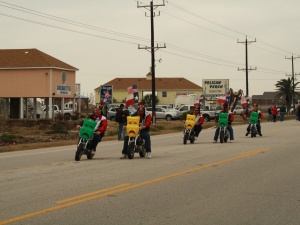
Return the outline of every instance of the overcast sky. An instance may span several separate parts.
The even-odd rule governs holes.
[[[156,63],[156,77],[184,77],[202,87],[202,79],[230,79],[230,87],[234,90],[242,89],[246,93],[245,72],[237,69],[245,69],[245,44],[239,43],[245,41],[247,35],[248,41],[257,41],[248,45],[248,59],[249,67],[258,69],[249,72],[249,95],[261,94],[265,91],[274,91],[276,81],[287,78],[286,74],[292,74],[292,61],[284,58],[298,57],[300,53],[300,0],[254,0],[250,1],[240,0],[170,0],[155,10],[155,43],[161,44],[166,43],[166,48],[162,48],[156,51]],[[138,45],[151,47],[150,38],[150,20],[148,8],[137,8],[137,0],[88,0],[84,1],[74,0],[0,0],[0,24],[1,28],[0,43],[1,49],[13,49],[36,48],[79,69],[77,73],[76,82],[82,85],[81,94],[87,95],[94,92],[95,88],[117,77],[144,77],[150,71],[151,61],[151,55],[147,50],[138,49]],[[300,58],[294,60],[294,73],[300,73]],[[150,5],[150,0],[139,1],[140,6]],[[153,4],[162,4],[163,0],[154,0]]]

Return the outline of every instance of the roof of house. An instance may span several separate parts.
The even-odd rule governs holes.
[[[182,77],[174,78],[170,78],[163,77],[159,78],[155,78],[155,89],[158,90],[187,90],[185,89],[194,90],[202,90],[202,87]],[[102,85],[112,85],[114,90],[127,88],[128,87],[132,85],[137,85],[138,89],[147,90],[151,90],[152,88],[152,80],[149,80],[144,77],[140,78],[116,78]],[[94,90],[100,89],[100,87],[99,87]]]
[[[35,49],[0,49],[0,69],[14,69],[37,68],[57,68],[69,70],[78,70],[78,69],[53,57],[39,50],[34,48]]]

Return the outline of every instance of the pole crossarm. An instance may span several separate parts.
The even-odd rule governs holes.
[[[156,51],[161,48],[166,48],[166,45],[165,42],[163,46],[159,46],[159,44],[156,44],[158,45],[154,47],[154,51]],[[152,50],[152,47],[144,46],[146,47],[140,47],[140,45],[138,45],[138,49],[144,49],[150,52],[152,52],[148,50],[150,49]]]
[[[151,10],[146,8],[151,8],[151,5],[139,5],[139,3],[141,2],[137,1],[137,8],[145,8],[150,11]],[[160,6],[165,6],[165,1],[163,0],[163,3],[161,4],[155,4],[157,5],[152,4],[153,8],[154,9],[155,9]]]

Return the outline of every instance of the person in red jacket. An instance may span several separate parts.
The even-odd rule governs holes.
[[[273,120],[273,122],[276,122],[276,119],[278,115],[278,110],[276,106],[275,104],[272,110]]]
[[[146,152],[146,158],[150,159],[151,157],[151,141],[149,132],[151,123],[152,121],[151,116],[145,109],[144,104],[143,106],[140,102],[136,113],[131,116],[137,116],[137,114],[140,118],[140,135],[144,140],[145,138]],[[120,158],[121,159],[125,159],[128,157],[128,153],[127,150],[129,137],[126,135],[124,139],[122,154]]]
[[[106,117],[102,115],[102,111],[101,107],[97,106],[94,108],[94,112],[88,118],[92,120],[98,121],[100,120],[101,122],[97,130],[94,135],[92,142],[92,145],[91,154],[95,155],[96,149],[97,146],[99,142],[101,142],[103,136],[104,136],[108,123]],[[83,123],[83,121],[78,125],[77,126],[78,129],[82,127]]]
[[[199,104],[195,104],[194,111],[192,114],[196,116],[194,130],[195,134],[195,138],[196,140],[198,136],[202,129],[202,125],[204,121],[204,118],[200,111],[200,107]]]

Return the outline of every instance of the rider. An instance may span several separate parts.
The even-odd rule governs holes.
[[[139,103],[138,108],[136,113],[131,116],[137,116],[137,114],[140,118],[140,135],[144,140],[145,138],[146,152],[146,158],[151,158],[151,142],[150,137],[149,130],[151,123],[151,115],[147,112],[146,111],[144,105],[141,103]],[[122,153],[122,157],[121,155],[120,159],[126,159],[128,156],[127,150],[129,137],[126,135],[124,139],[124,143]]]
[[[260,121],[263,117],[263,116],[262,112],[258,110],[258,107],[256,103],[254,103],[251,110],[249,112],[247,116],[247,117],[251,118],[250,117],[252,111],[254,112],[258,112],[258,121],[256,125],[257,129],[259,135],[262,136],[261,129]],[[251,125],[250,122],[247,128],[247,132],[245,136],[249,136],[248,135],[250,131],[250,127]],[[276,107],[275,108],[277,111]]]
[[[227,113],[229,114],[228,117],[228,123],[227,128],[229,132],[230,136],[230,141],[231,143],[234,139],[233,130],[231,124],[234,119],[233,113],[231,111],[228,113],[228,107],[229,107],[227,103],[224,103],[222,109],[223,110],[219,113],[224,112],[222,113]],[[215,132],[214,141],[216,144],[219,135],[220,127],[218,126]],[[219,119],[219,116],[217,116],[215,120],[217,123]]]
[[[200,112],[200,106],[197,102],[195,105],[194,103],[194,112],[192,114],[196,116],[196,122],[194,128],[195,134],[195,138],[196,140],[198,136],[202,129],[202,125],[204,121],[204,117],[203,116]]]
[[[106,117],[102,115],[102,107],[101,105],[95,107],[94,110],[93,114],[92,114],[88,117],[89,119],[97,121],[100,120],[101,122],[97,130],[94,135],[93,139],[92,140],[92,145],[91,154],[95,155],[96,149],[97,146],[100,141],[101,143],[102,137],[103,137],[108,124],[107,121]],[[77,124],[77,129],[81,128],[83,124],[83,120],[78,126]]]

